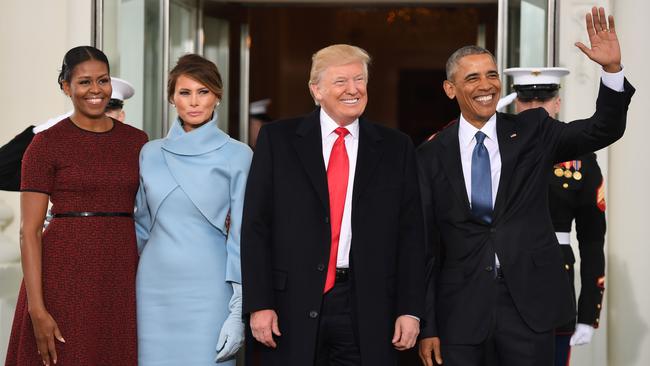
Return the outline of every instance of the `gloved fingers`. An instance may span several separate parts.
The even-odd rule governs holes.
[[[223,362],[232,358],[236,354],[239,349],[239,347],[236,343],[229,340],[224,345],[222,349],[217,354],[216,358],[216,362]]]
[[[216,347],[216,351],[219,352],[223,350],[225,345],[226,345],[228,338],[227,334],[225,332],[221,332],[218,339]]]
[[[576,333],[571,337],[570,342],[570,346],[577,346],[587,344],[590,342],[590,338],[588,334],[580,333]]]

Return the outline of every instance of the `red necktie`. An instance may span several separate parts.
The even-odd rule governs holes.
[[[334,286],[336,274],[337,257],[340,234],[349,174],[349,161],[345,144],[345,137],[349,132],[346,128],[340,127],[334,131],[338,136],[332,148],[329,160],[327,171],[330,211],[331,241],[330,254],[324,291],[325,294]]]

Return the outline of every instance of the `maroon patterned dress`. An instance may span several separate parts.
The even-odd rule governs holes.
[[[53,219],[42,235],[42,275],[44,304],[57,323],[66,343],[55,341],[58,357],[57,366],[137,365],[135,277],[138,258],[133,219],[129,217],[62,217]],[[95,133],[81,129],[67,119],[36,136],[23,157],[21,190],[48,193],[50,197],[53,214],[68,212],[133,212],[135,195],[139,184],[139,151],[148,138],[145,133],[130,126],[115,121],[112,129],[103,133]],[[19,294],[6,362],[6,366],[43,365],[38,352],[29,313],[24,282]]]

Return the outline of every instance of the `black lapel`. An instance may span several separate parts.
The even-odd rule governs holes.
[[[329,212],[329,198],[327,186],[327,177],[323,158],[322,143],[320,124],[320,109],[317,109],[308,115],[301,121],[296,129],[296,134],[293,141],[298,156],[309,178],[325,209]]]
[[[518,141],[515,122],[510,116],[499,113],[497,115],[497,136],[499,144],[499,151],[501,159],[501,171],[498,190],[494,208],[493,221],[496,221],[502,213],[504,205],[506,204],[508,188],[517,162],[516,146]]]
[[[470,210],[470,206],[462,169],[462,164],[460,154],[459,137],[458,133],[459,129],[459,122],[456,122],[455,124],[447,128],[447,133],[443,133],[439,136],[442,148],[441,151],[442,156],[441,159],[445,172],[454,191],[460,201],[471,216]]]
[[[353,188],[353,206],[363,191],[365,186],[371,181],[372,175],[380,159],[383,152],[383,147],[381,143],[382,137],[379,133],[374,125],[363,118],[359,119],[359,141],[357,158]]]

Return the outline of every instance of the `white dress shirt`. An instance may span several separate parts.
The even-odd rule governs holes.
[[[352,236],[351,219],[352,197],[357,158],[359,137],[359,119],[344,127],[350,132],[345,137],[345,144],[349,161],[349,175],[345,201],[340,233],[337,260],[337,268],[349,268],[349,255]],[[332,148],[338,136],[334,131],[340,126],[321,108],[320,113],[320,122],[322,141],[323,157],[326,169],[327,169]]]
[[[476,142],[475,135],[479,130],[468,122],[461,114],[459,121],[459,136],[460,153],[464,180],[469,202],[471,203],[472,184],[471,179],[472,155]],[[486,135],[484,144],[489,154],[490,162],[492,189],[492,206],[494,206],[500,178],[501,166],[501,160],[496,128],[496,113],[488,121],[480,130]]]

